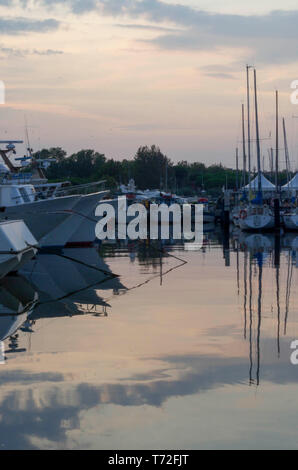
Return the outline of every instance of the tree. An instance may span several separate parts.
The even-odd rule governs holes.
[[[46,149],[42,149],[41,151],[37,152],[34,153],[34,157],[40,159],[54,159],[58,161],[61,161],[66,158],[67,153],[60,147],[52,147],[54,148]]]
[[[168,179],[168,184],[172,181],[174,173],[171,160],[162,153],[159,148],[153,145],[150,148],[146,146],[139,148],[134,159],[134,176],[137,187],[141,189],[156,188],[161,188],[165,189],[166,183],[166,179]]]

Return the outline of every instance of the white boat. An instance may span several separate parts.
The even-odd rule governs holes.
[[[270,230],[275,227],[275,222],[274,215],[269,207],[264,205],[259,206],[255,205],[251,205],[241,210],[239,216],[239,225],[241,230],[248,231],[253,231]]]
[[[286,229],[291,230],[298,230],[298,208],[296,208],[293,212],[284,214],[283,218]]]
[[[25,174],[18,173],[19,168],[15,167],[8,156],[11,152],[15,153],[15,143],[21,143],[16,141],[0,141],[7,144],[6,150],[0,150],[0,154],[6,164],[2,170],[4,184],[0,185],[0,211],[5,213],[5,218],[10,219],[23,218],[28,226],[43,248],[63,248],[68,242],[73,246],[91,244],[95,239],[95,228],[97,221],[94,215],[96,206],[103,197],[107,195],[109,191],[101,191],[91,194],[79,194],[103,183],[104,181],[95,182],[73,187],[68,182],[48,183],[45,177],[43,169],[33,157],[29,157],[38,171],[38,178],[24,179]],[[21,206],[22,217],[21,218],[19,206]]]
[[[70,247],[85,246],[89,246],[96,240],[95,228],[99,219],[95,216],[95,212],[96,208],[103,198],[109,194],[109,191],[102,191],[95,193],[81,196],[81,199],[77,203],[72,210],[72,214],[67,223],[71,228],[72,232],[68,239],[66,246]]]
[[[0,278],[2,278],[10,272],[18,270],[36,254],[38,245],[36,240],[25,225],[23,221],[12,221],[8,222],[6,221],[0,223]]]
[[[35,190],[33,185],[0,185],[0,211],[4,220],[17,220],[22,219],[25,223],[33,235],[39,243],[41,247],[51,247],[57,245],[57,234],[54,230],[67,219],[70,217],[72,209],[82,197],[78,195],[68,196],[52,199],[35,201]],[[59,243],[63,247],[68,240],[68,234],[61,232],[59,234]]]

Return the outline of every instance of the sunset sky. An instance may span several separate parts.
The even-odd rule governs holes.
[[[6,106],[0,106],[0,139],[24,139],[25,118],[28,123],[31,145],[36,150],[41,147],[60,146],[71,152],[84,148],[93,148],[115,159],[132,158],[139,146],[155,144],[174,161],[185,160],[234,165],[235,146],[241,147],[241,104],[245,98],[245,67],[247,63],[255,65],[258,73],[262,150],[266,163],[268,147],[274,146],[274,91],[279,88],[281,115],[286,117],[292,165],[297,166],[298,144],[296,136],[298,129],[298,108],[290,103],[291,81],[298,79],[297,57],[298,17],[297,0],[252,0],[248,2],[232,0],[82,0],[0,0],[0,79],[6,84]]]

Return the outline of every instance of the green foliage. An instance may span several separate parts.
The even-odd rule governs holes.
[[[75,184],[79,184],[106,179],[109,187],[115,188],[120,184],[127,184],[132,177],[139,189],[166,189],[186,196],[190,196],[198,193],[202,190],[206,190],[211,194],[218,192],[226,185],[231,189],[236,189],[237,174],[235,170],[224,167],[221,163],[208,166],[198,162],[190,163],[186,161],[181,161],[175,164],[154,145],[151,147],[145,146],[139,148],[133,159],[125,159],[121,161],[113,159],[108,159],[102,154],[90,149],[84,149],[67,157],[65,151],[59,147],[55,148],[45,149],[38,153],[38,158],[55,158],[57,162],[50,166],[46,172],[47,178],[51,181],[59,181],[68,180]],[[280,177],[280,183],[286,183],[286,172],[281,172]],[[241,184],[242,175],[240,171],[238,177],[239,184]],[[270,180],[270,175],[266,175]]]
[[[51,159],[51,158],[55,159],[59,162],[66,158],[67,154],[63,149],[59,147],[55,147],[55,148],[46,149],[42,149],[40,152],[36,152],[34,155],[36,158],[41,159]]]
[[[170,159],[163,155],[159,148],[153,145],[150,148],[146,146],[139,148],[134,159],[134,177],[137,187],[141,189],[154,188],[161,188],[165,189],[167,181],[169,183],[173,176],[173,165]]]

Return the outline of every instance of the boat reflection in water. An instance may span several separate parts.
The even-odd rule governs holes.
[[[290,362],[290,344],[297,329],[296,248],[295,238],[269,235],[226,233],[217,228],[205,234],[203,247],[195,251],[187,249],[182,241],[154,241],[132,242],[128,240],[103,243],[100,249],[65,250],[59,254],[44,254],[27,264],[20,277],[7,279],[7,287],[19,282],[18,293],[14,292],[11,311],[23,316],[15,327],[3,329],[8,359],[1,370],[0,405],[0,439],[3,448],[95,448],[99,449],[130,448],[244,448],[266,447],[268,434],[273,447],[297,446],[296,423],[292,408],[298,390],[297,371]],[[27,338],[31,338],[31,350],[27,344]],[[9,298],[4,285],[3,296]],[[22,282],[27,286],[22,294]],[[27,353],[13,354],[26,349]]]
[[[79,315],[90,311],[98,315],[102,309],[103,314],[107,315],[107,308],[111,306],[103,300],[98,294],[97,289],[104,289],[106,283],[112,281],[116,289],[124,289],[117,276],[112,273],[107,265],[99,255],[97,248],[85,248],[83,249],[65,249],[59,254],[42,254],[35,260],[27,264],[25,269],[22,274],[34,285],[39,294],[39,303],[33,314],[33,318],[58,317]]]
[[[38,301],[38,294],[34,288],[22,277],[8,277],[0,280],[0,342],[3,342],[9,338],[9,349],[5,351],[5,355],[11,352],[22,352],[25,350],[18,350],[18,337],[17,332],[21,327],[30,328],[31,321],[29,319]]]
[[[293,269],[297,264],[296,252],[298,248],[297,242],[298,238],[287,236],[283,237],[279,234],[263,234],[259,233],[248,235],[238,231],[233,231],[232,238],[237,255],[237,273],[238,295],[240,295],[240,276],[239,253],[243,252],[244,259],[243,274],[243,300],[244,322],[244,339],[249,341],[249,383],[260,386],[261,354],[261,342],[263,307],[264,303],[263,294],[263,277],[269,273],[271,277],[272,289],[275,293],[275,299],[271,299],[271,312],[276,322],[276,344],[275,353],[280,359],[281,349],[281,335],[286,336],[289,313],[293,275]],[[281,256],[285,257],[286,271],[286,283],[281,281]],[[283,293],[281,289],[281,283],[285,286]],[[282,298],[286,299],[282,306]]]
[[[96,248],[85,248],[83,249],[66,249],[58,254],[41,254],[35,259],[27,263],[19,275],[12,275],[1,280],[0,287],[0,342],[9,341],[9,348],[6,353],[26,352],[26,349],[17,348],[19,336],[18,332],[34,333],[33,327],[38,320],[49,318],[71,317],[80,315],[91,314],[95,316],[107,316],[111,305],[98,295],[98,289],[113,289],[114,293],[125,292],[125,288],[116,275],[111,272],[108,266],[100,256]]]

